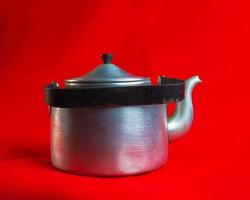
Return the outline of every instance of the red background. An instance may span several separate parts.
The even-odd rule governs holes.
[[[249,5],[244,1],[202,0],[172,0],[132,0],[128,1],[102,0],[21,0],[0,0],[0,100],[1,106],[0,125],[0,199],[132,199],[250,199],[250,135],[248,117],[250,112],[248,94],[250,28]],[[114,52],[114,63],[133,74],[149,76],[155,80],[158,75],[185,78],[198,73],[204,82],[196,88],[193,94],[195,111],[194,121],[191,131],[185,138],[170,145],[168,164],[156,171],[142,175],[119,178],[97,178],[71,175],[55,170],[49,163],[49,122],[48,111],[43,99],[43,85],[53,80],[61,81],[65,78],[81,75],[90,70],[100,63],[99,56],[101,52]]]

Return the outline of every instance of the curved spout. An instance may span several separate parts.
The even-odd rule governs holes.
[[[167,123],[167,130],[169,138],[170,143],[171,142],[182,137],[189,129],[192,123],[193,119],[193,115],[192,94],[193,87],[200,83],[201,81],[198,76],[193,76],[191,77],[185,81],[185,99],[177,103],[174,113],[169,119]]]

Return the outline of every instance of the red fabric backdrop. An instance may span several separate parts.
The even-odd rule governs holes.
[[[205,0],[174,0],[129,0],[125,1],[107,0],[22,0],[0,0],[0,101],[1,105],[0,126],[0,199],[130,199],[250,199],[250,143],[248,94],[250,28],[249,6],[245,1]],[[92,69],[100,63],[99,56],[101,52],[114,52],[114,62],[124,69],[134,74],[149,76],[155,80],[157,76],[163,74],[174,77],[185,78],[198,73],[203,81],[194,91],[195,118],[191,131],[185,138],[170,145],[168,164],[154,172],[137,176],[118,178],[96,178],[71,175],[55,170],[49,163],[49,124],[48,111],[43,99],[43,85],[53,80],[61,81],[65,78],[80,75]]]

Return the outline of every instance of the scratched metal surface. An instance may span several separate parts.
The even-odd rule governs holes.
[[[144,105],[142,106],[130,106],[110,107],[104,106],[81,108],[57,108],[53,107],[51,111],[51,156],[52,162],[55,167],[68,172],[86,175],[106,176],[125,175],[141,173],[155,169],[163,165],[167,159],[168,140],[166,130],[166,105]]]

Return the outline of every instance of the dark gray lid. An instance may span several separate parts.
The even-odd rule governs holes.
[[[102,54],[101,57],[104,63],[100,65],[96,68],[85,75],[81,77],[69,79],[65,80],[65,87],[68,88],[76,88],[89,87],[87,88],[94,87],[114,87],[129,86],[150,85],[150,78],[145,77],[141,77],[130,74],[113,64],[111,64],[112,54]]]

